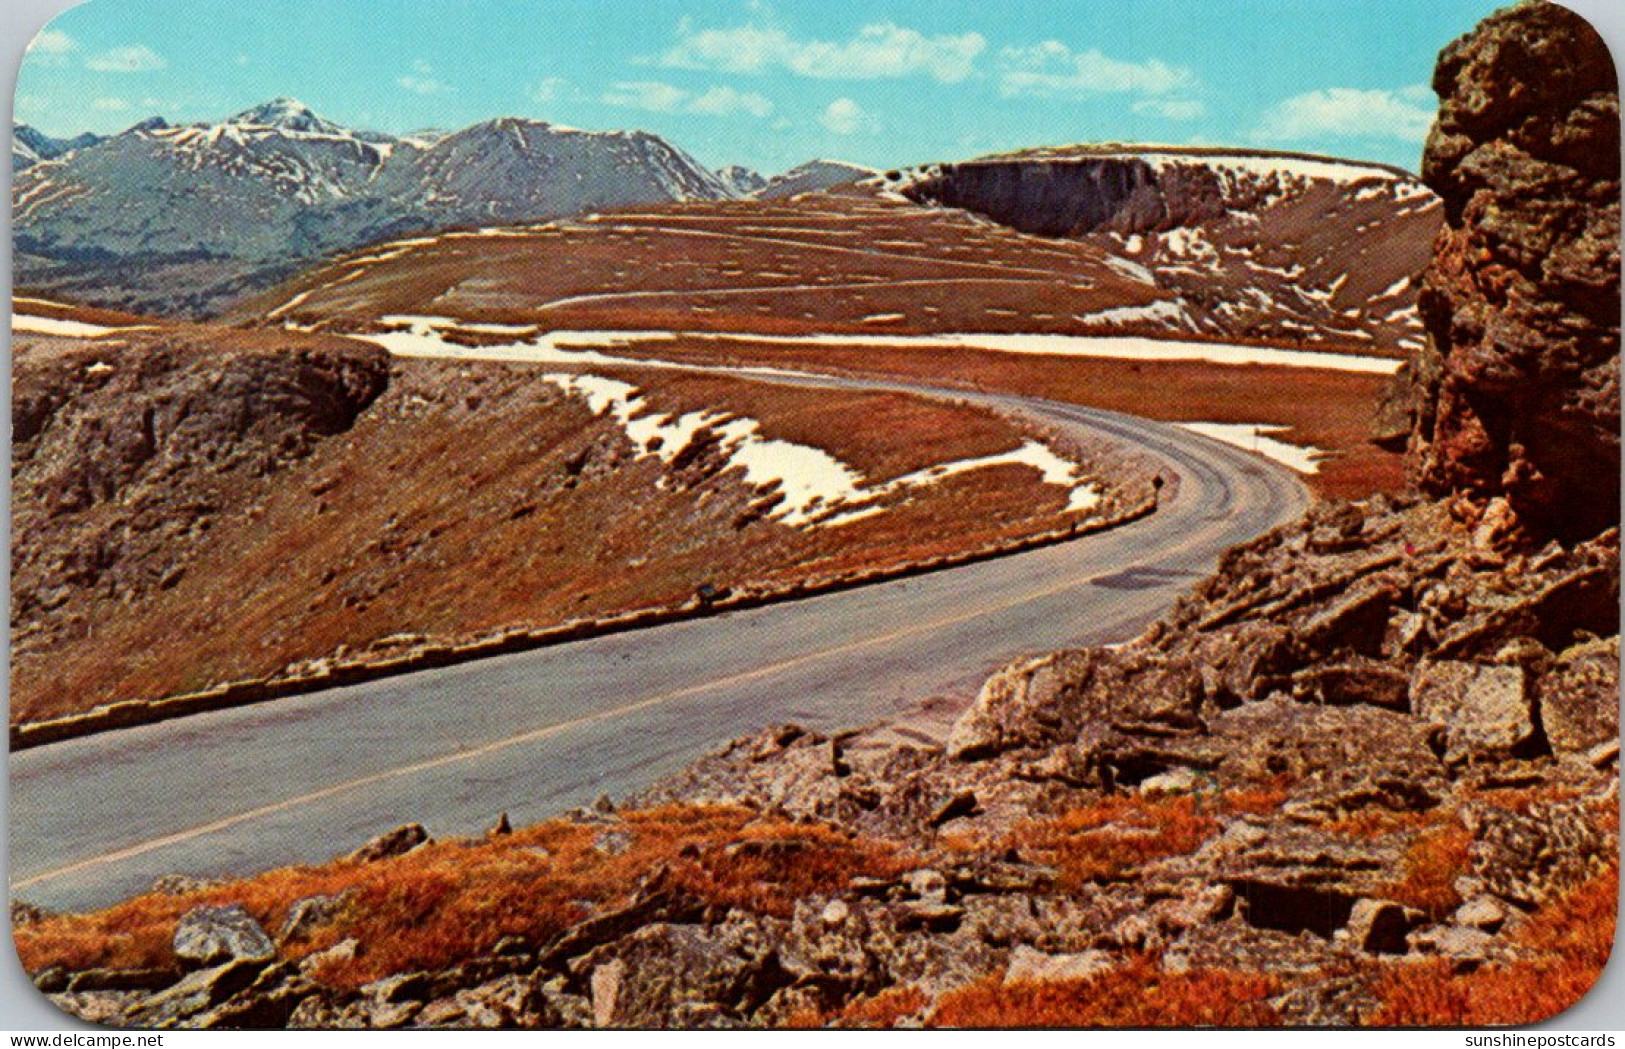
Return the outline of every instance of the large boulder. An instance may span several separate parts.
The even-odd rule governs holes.
[[[1425,662],[1416,669],[1411,688],[1411,701],[1414,714],[1443,731],[1446,742],[1446,760],[1453,762],[1482,758],[1498,759],[1515,756],[1536,743],[1535,706],[1524,668],[1513,665],[1491,665],[1452,661]]]
[[[659,923],[647,926],[618,941],[595,950],[578,964],[590,991],[596,1027],[663,1028],[735,1025],[790,980],[769,949],[732,929],[712,930],[702,926]]]
[[[1448,223],[1426,276],[1420,304],[1430,338],[1413,365],[1415,425],[1411,445],[1413,474],[1425,490],[1438,494],[1461,490],[1486,498],[1504,494],[1529,530],[1575,540],[1596,534],[1619,519],[1620,128],[1617,78],[1605,43],[1583,19],[1555,3],[1521,3],[1495,14],[1443,53],[1432,83],[1442,105],[1423,158],[1423,179],[1445,200]]]
[[[947,755],[957,760],[976,760],[1012,749],[1058,743],[1077,733],[1078,703],[1092,677],[1098,658],[1094,652],[1063,652],[1011,664],[987,679],[974,704],[957,721],[947,741]]]
[[[348,860],[359,863],[369,863],[401,856],[424,845],[432,843],[432,839],[427,831],[420,823],[406,824],[379,835],[349,854]]]
[[[1600,743],[1619,737],[1619,637],[1613,637],[1576,645],[1560,654],[1555,671],[1542,679],[1539,686],[1541,722],[1553,751],[1583,753]]]
[[[203,906],[188,911],[179,920],[173,939],[173,952],[183,963],[196,967],[217,966],[233,962],[266,963],[276,956],[276,945],[260,924],[239,904],[223,906]]]

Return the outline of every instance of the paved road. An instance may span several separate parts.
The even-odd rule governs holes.
[[[1293,474],[1267,460],[1164,425],[1082,408],[1022,400],[1021,406],[1077,433],[1135,445],[1181,479],[1177,491],[1154,516],[1122,529],[1002,559],[858,590],[566,645],[37,748],[11,757],[10,875],[16,896],[57,909],[101,905],[145,889],[162,873],[240,874],[294,862],[322,861],[404,821],[421,821],[439,836],[479,832],[505,809],[518,822],[537,820],[606,792],[618,796],[646,785],[728,739],[786,720],[828,729],[858,726],[897,716],[928,695],[968,696],[991,669],[1025,652],[1127,639],[1158,615],[1229,547],[1301,514],[1308,496]]]

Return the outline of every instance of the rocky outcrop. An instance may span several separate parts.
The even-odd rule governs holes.
[[[223,520],[254,511],[242,496],[261,478],[276,475],[306,457],[320,442],[348,430],[389,383],[389,365],[384,353],[355,343],[288,335],[241,348],[219,338],[176,331],[129,353],[117,343],[87,343],[54,352],[19,352],[15,367],[12,465],[15,536],[12,553],[14,652],[25,653],[86,628],[86,603],[98,598],[127,603],[175,585],[187,572],[202,534]]]
[[[1416,282],[1444,216],[1440,202],[1411,175],[1382,166],[1299,154],[1161,146],[1085,145],[1023,151],[906,172],[893,172],[871,184],[925,205],[961,209],[1024,233],[1080,241],[1104,251],[1118,275],[1142,282],[1117,308],[1075,318],[1103,334],[1126,330],[1165,337],[1173,330],[1221,339],[1298,346],[1339,346],[1358,354],[1403,355],[1419,342],[1422,328],[1415,312]],[[1095,328],[1109,317],[1113,328]]]
[[[973,211],[1025,232],[1049,236],[1067,236],[1111,229],[1125,234],[1211,222],[1225,215],[1224,187],[1217,172],[1194,163],[1165,174],[1142,158],[1126,155],[1081,159],[984,160],[945,165],[904,190],[910,198]]]
[[[1443,52],[1433,83],[1443,103],[1424,156],[1424,179],[1444,200],[1448,217],[1420,301],[1430,340],[1415,365],[1416,415],[1412,445],[1415,478],[1430,493],[1465,491],[1484,498],[1505,494],[1520,521],[1539,534],[1578,538],[1595,534],[1616,520],[1619,500],[1620,118],[1616,73],[1603,40],[1578,15],[1544,1],[1507,8]]]

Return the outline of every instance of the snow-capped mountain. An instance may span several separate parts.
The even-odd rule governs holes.
[[[747,197],[766,186],[768,180],[755,170],[741,165],[733,165],[716,171],[716,175],[734,196],[741,198]]]
[[[574,214],[640,203],[725,198],[732,195],[719,178],[685,153],[651,133],[637,131],[590,132],[517,118],[500,118],[449,135],[425,148],[401,142],[373,190],[383,196],[455,221],[513,221]]]
[[[15,124],[13,135],[13,171],[19,171],[45,160],[52,160],[69,152],[96,144],[102,138],[90,133],[85,133],[70,139],[56,139],[26,124]]]
[[[876,175],[877,170],[841,161],[814,159],[771,178],[751,195],[760,199],[773,199],[789,197],[802,193],[820,191]]]
[[[457,226],[539,220],[625,206],[736,196],[718,176],[657,136],[637,131],[590,132],[513,118],[494,120],[446,135],[400,138],[352,130],[324,118],[294,99],[278,98],[216,123],[178,126],[149,121],[42,166],[36,145],[19,137],[35,157],[14,148],[14,166],[19,164],[13,203],[18,285],[72,295],[82,301],[154,312],[206,313],[324,256],[390,236]]]

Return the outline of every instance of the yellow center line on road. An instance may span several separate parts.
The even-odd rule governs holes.
[[[1098,570],[1085,577],[1074,577],[1018,598],[873,637],[829,647],[771,665],[666,692],[630,704],[598,712],[408,765],[364,776],[50,870],[12,883],[14,891],[193,840],[249,821],[273,815],[395,779],[481,758],[502,750],[531,743],[606,720],[647,710],[714,689],[725,688],[777,675],[820,660],[886,644],[920,634],[941,630],[1057,595],[1098,579]],[[1175,549],[1188,548],[1197,537],[1188,535]]]

